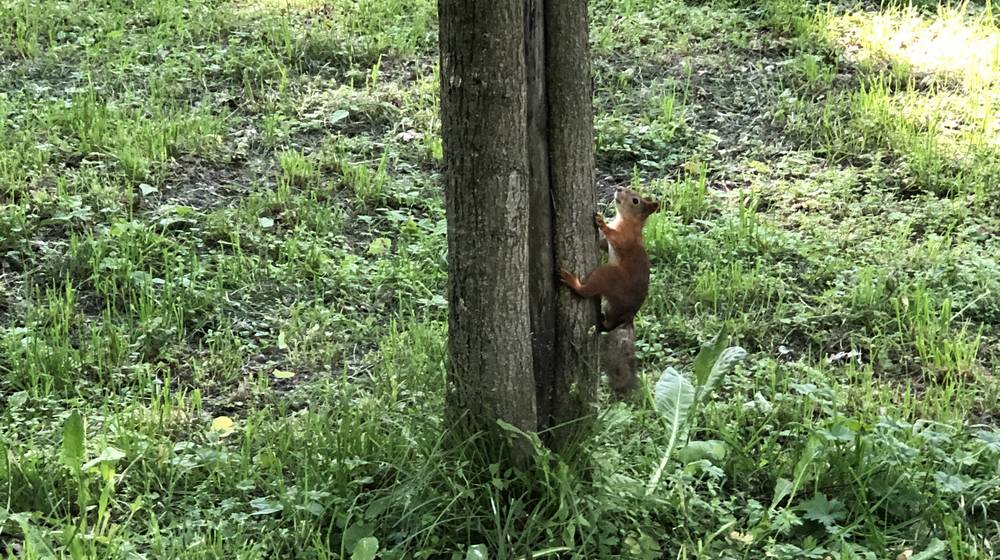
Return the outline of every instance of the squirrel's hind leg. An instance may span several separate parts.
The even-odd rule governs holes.
[[[612,265],[602,265],[589,274],[582,282],[572,274],[564,270],[560,272],[563,281],[581,297],[588,298],[609,293],[623,282],[623,272],[619,267]]]

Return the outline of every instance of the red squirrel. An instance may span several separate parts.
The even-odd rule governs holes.
[[[600,326],[602,331],[611,331],[622,325],[631,325],[636,313],[646,299],[650,274],[650,263],[643,244],[642,229],[648,217],[659,209],[659,203],[643,198],[630,188],[618,187],[613,198],[618,214],[609,225],[600,213],[594,215],[596,224],[603,236],[602,246],[606,243],[609,256],[608,263],[597,268],[582,282],[573,274],[563,269],[559,270],[562,281],[579,296],[585,298],[604,296],[607,305]]]

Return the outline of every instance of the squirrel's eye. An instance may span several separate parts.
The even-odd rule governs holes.
[[[633,204],[638,204],[639,200],[637,198],[633,198],[632,201]]]

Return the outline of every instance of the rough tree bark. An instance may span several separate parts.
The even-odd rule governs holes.
[[[527,112],[527,144],[529,164],[529,195],[530,217],[529,230],[530,292],[534,382],[536,388],[539,429],[543,429],[550,424],[556,393],[556,296],[555,265],[553,247],[553,197],[550,191],[547,131],[548,113],[546,98],[544,0],[525,0],[525,41]]]
[[[485,3],[468,0],[439,0],[441,63],[441,103],[449,245],[449,412],[467,430],[497,433],[495,419],[502,419],[526,431],[543,431],[546,443],[559,450],[586,426],[595,400],[598,375],[596,332],[598,302],[580,300],[556,283],[557,264],[572,270],[592,270],[597,264],[597,233],[593,222],[596,200],[593,177],[592,109],[586,2],[571,0],[514,0]]]
[[[553,250],[556,263],[570,270],[591,271],[598,265],[597,233],[593,218],[596,207],[593,145],[592,102],[587,1],[545,0],[545,56],[548,117],[547,128],[550,182],[553,199]],[[599,318],[599,300],[580,300],[564,288],[556,291],[556,359],[551,426],[565,426],[555,431],[550,441],[555,445],[576,440],[572,436],[585,433],[593,416],[598,384],[597,334],[594,328]]]
[[[449,383],[448,406],[454,422],[472,432],[497,433],[496,419],[502,419],[526,431],[537,430],[536,396],[532,368],[528,279],[528,170],[526,144],[526,94],[524,44],[524,15],[522,2],[479,2],[472,0],[440,0],[439,5],[441,60],[441,105],[449,259]]]

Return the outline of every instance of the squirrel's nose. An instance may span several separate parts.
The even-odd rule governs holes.
[[[616,192],[621,192],[623,191],[623,187],[620,186],[616,188]]]

